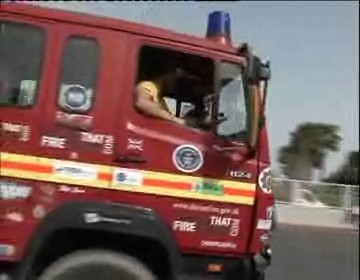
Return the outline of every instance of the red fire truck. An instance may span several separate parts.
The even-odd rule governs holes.
[[[221,12],[210,13],[206,38],[199,38],[125,21],[16,3],[2,3],[0,8],[0,271],[17,280],[79,280],[136,279],[140,280],[211,279],[247,280],[264,279],[264,270],[271,260],[270,241],[273,225],[273,200],[265,109],[267,85],[270,75],[270,64],[261,60],[250,51],[247,45],[236,48],[231,45],[229,13]],[[151,117],[140,112],[133,106],[135,87],[140,81],[151,80],[167,62],[177,68],[172,85],[162,92],[162,100],[175,117],[185,119],[184,125]]]

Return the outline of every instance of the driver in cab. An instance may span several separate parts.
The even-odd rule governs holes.
[[[154,75],[154,79],[144,80],[140,81],[136,86],[135,91],[135,108],[144,114],[151,117],[174,122],[181,125],[186,125],[194,128],[211,129],[213,125],[221,122],[224,120],[213,121],[208,113],[206,104],[207,102],[205,97],[203,100],[196,100],[195,108],[181,117],[176,116],[175,112],[171,111],[165,101],[165,95],[173,90],[176,84],[176,80],[180,78],[195,77],[188,73],[184,69],[178,68],[173,65],[160,65],[158,67],[158,73]],[[197,86],[202,88],[202,84]]]
[[[147,115],[152,117],[159,118],[164,120],[171,121],[185,126],[185,120],[181,118],[176,117],[168,108],[163,98],[165,92],[168,92],[174,85],[176,77],[176,73],[177,69],[171,66],[163,66],[155,77],[154,79],[141,81],[136,85],[135,94],[135,106],[138,110]]]

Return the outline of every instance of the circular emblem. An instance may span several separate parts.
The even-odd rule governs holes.
[[[272,191],[271,175],[271,171],[270,167],[266,167],[268,168],[263,169],[259,176],[258,180],[258,184],[261,190],[265,193],[270,194]]]
[[[86,88],[84,86],[78,85],[70,85],[68,86],[64,86],[61,91],[61,93],[59,97],[59,105],[63,108],[67,110],[76,111],[82,112],[88,110],[91,105],[91,97],[88,93]]]
[[[190,145],[182,145],[177,148],[176,149],[173,154],[173,161],[177,169],[178,169],[183,172],[188,173],[194,172],[198,170],[202,167],[203,163],[203,157],[202,153],[197,147]]]
[[[64,94],[65,98],[66,105],[71,109],[78,109],[82,107],[86,102],[86,89],[83,87],[79,85],[72,85],[66,90]]]

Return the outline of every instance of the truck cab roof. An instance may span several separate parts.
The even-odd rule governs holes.
[[[155,27],[144,24],[136,23],[124,20],[111,18],[79,12],[68,11],[59,9],[55,9],[36,6],[35,4],[13,4],[7,3],[2,5],[1,10],[6,13],[23,15],[36,17],[46,20],[84,25],[91,27],[102,28],[128,32],[129,33],[141,35],[145,34],[150,37],[167,40],[174,42],[222,52],[229,54],[236,54],[236,48],[232,46],[227,45],[204,38],[194,36],[168,30],[163,28]]]

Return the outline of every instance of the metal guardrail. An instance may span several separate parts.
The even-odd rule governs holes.
[[[313,225],[323,225],[339,227],[344,225],[355,225],[358,229],[359,223],[359,186],[329,183],[323,182],[306,181],[283,178],[273,178],[272,181],[276,203],[279,207],[278,208],[279,215],[284,223],[310,223]]]
[[[275,197],[276,200],[280,202],[295,203],[300,203],[302,202],[311,206],[321,205],[325,206],[345,209],[359,207],[359,185],[350,185],[329,183],[323,182],[309,181],[281,178],[273,178],[272,181]]]

